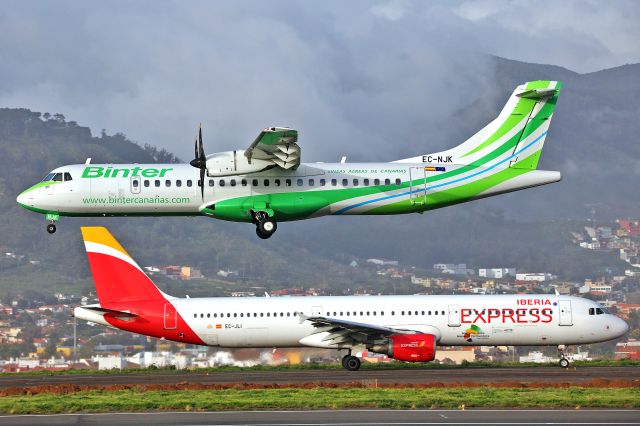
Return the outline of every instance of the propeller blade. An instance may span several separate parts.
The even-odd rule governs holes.
[[[206,158],[204,152],[203,144],[202,131],[202,126],[200,123],[199,130],[198,143],[199,157],[196,157],[202,160],[206,160]]]
[[[201,195],[203,202],[204,200],[204,190],[205,184],[204,180],[205,174],[205,168],[203,167],[204,168],[200,168],[200,173],[201,191]]]

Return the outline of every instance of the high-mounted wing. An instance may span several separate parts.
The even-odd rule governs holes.
[[[297,130],[281,127],[271,127],[263,130],[257,137],[244,154],[250,164],[253,159],[268,161],[281,168],[286,170],[295,169],[299,166],[301,150],[297,143],[298,135]]]
[[[319,347],[342,347],[368,343],[394,335],[401,334],[413,334],[420,331],[406,329],[394,328],[324,317],[311,317],[300,315],[301,322],[308,321],[318,330],[314,333],[300,340],[300,344]]]

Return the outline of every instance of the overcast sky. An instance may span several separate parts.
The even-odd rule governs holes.
[[[492,69],[488,54],[524,61],[559,65],[583,73],[640,61],[640,1],[517,1],[495,0],[463,1],[324,1],[320,2],[212,1],[96,1],[38,2],[5,0],[0,15],[0,107],[26,107],[36,111],[60,113],[97,133],[104,127],[108,133],[122,132],[135,141],[164,147],[189,161],[197,124],[203,122],[206,152],[246,147],[263,126],[286,125],[299,129],[305,161],[333,161],[345,153],[355,160],[390,160],[408,144],[414,146],[428,136],[410,133],[417,123],[444,124],[450,112],[473,101],[473,94],[491,87]],[[416,146],[415,155],[426,150]]]

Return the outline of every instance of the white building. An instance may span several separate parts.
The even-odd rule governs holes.
[[[542,282],[547,281],[553,279],[553,275],[549,273],[517,273],[516,276],[516,280],[521,281],[535,281]]]
[[[507,276],[516,277],[516,268],[485,268],[478,270],[478,276],[486,278],[497,279],[506,278]]]
[[[99,370],[108,370],[117,369],[121,370],[126,366],[126,362],[125,358],[119,355],[109,355],[105,356],[99,356],[92,359],[97,362]]]
[[[467,269],[467,265],[463,263],[464,264],[434,264],[433,269],[443,274],[460,275],[471,275],[475,272],[471,269]]]

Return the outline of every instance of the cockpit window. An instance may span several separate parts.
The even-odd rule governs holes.
[[[64,175],[64,181],[71,181],[72,179],[71,174],[67,172],[65,172]]]
[[[42,180],[43,182],[45,181],[49,181],[54,177],[55,173],[49,173],[49,174],[45,176]]]
[[[56,173],[51,180],[54,181],[63,181],[63,174],[61,173]]]
[[[599,315],[606,314],[610,313],[604,308],[598,307],[596,308],[589,308],[589,315]]]
[[[588,313],[589,311],[589,315],[595,315],[595,308],[589,308]]]

